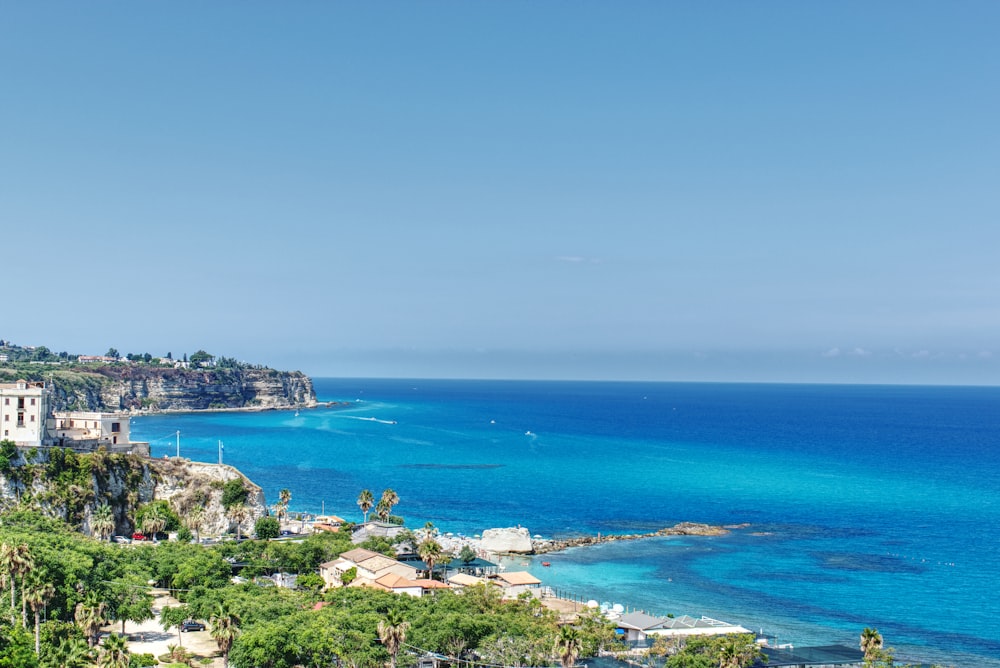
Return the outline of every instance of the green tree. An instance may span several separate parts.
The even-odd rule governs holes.
[[[91,530],[103,540],[108,539],[114,533],[115,523],[112,509],[109,504],[104,503],[96,507],[92,514],[91,521]]]
[[[22,628],[13,627],[0,632],[0,668],[38,668],[38,658],[33,650],[31,636]]]
[[[435,564],[439,561],[442,555],[442,549],[440,544],[432,538],[427,538],[418,545],[418,554],[427,566],[430,579],[433,579],[433,572]]]
[[[258,539],[267,540],[275,538],[280,535],[280,526],[278,520],[272,517],[260,517],[255,524],[255,534]]]
[[[105,354],[106,357],[114,358],[115,359],[119,358],[119,352],[114,348],[112,347],[108,349],[108,350]]]
[[[225,603],[218,603],[215,614],[211,617],[210,622],[212,627],[211,634],[216,641],[220,651],[223,655],[224,668],[228,668],[229,654],[233,644],[239,633],[239,619],[229,608]]]
[[[33,613],[34,619],[34,638],[36,655],[40,654],[40,615],[42,608],[48,604],[55,592],[55,588],[48,580],[48,575],[41,571],[35,571],[23,595]]]
[[[77,603],[74,614],[74,618],[76,623],[81,629],[85,635],[89,646],[94,647],[97,641],[97,636],[101,628],[106,622],[107,603],[98,600],[92,596],[86,601]]]
[[[400,501],[398,494],[390,488],[383,491],[377,506],[376,511],[379,517],[383,521],[387,521],[392,512],[392,508]]]
[[[189,360],[191,364],[195,365],[210,364],[214,357],[205,351],[200,349],[192,354],[191,353]]]
[[[752,634],[730,634],[720,638],[717,647],[719,663],[719,668],[747,668],[761,658],[765,658],[760,648]]]
[[[367,489],[361,491],[357,500],[357,504],[363,513],[365,524],[367,521],[368,513],[374,505],[374,498],[372,492]]]
[[[872,663],[876,658],[883,645],[883,638],[877,629],[865,627],[860,636],[860,648],[864,655],[864,659],[866,663]]]
[[[238,504],[245,504],[248,498],[248,491],[245,486],[242,479],[237,478],[226,481],[223,486],[222,503],[223,507],[227,510],[232,506]]]
[[[44,668],[92,668],[95,662],[95,655],[93,649],[83,640],[77,637],[63,637],[58,644],[50,647],[42,663]]]
[[[157,504],[149,504],[146,508],[141,520],[141,525],[143,533],[152,538],[156,543],[156,535],[164,529],[167,525],[167,520],[166,515],[162,507]]]
[[[476,560],[477,556],[475,551],[470,545],[466,544],[462,548],[459,553],[459,558],[463,563],[467,565],[471,563]]]
[[[196,505],[185,515],[185,524],[187,527],[195,532],[196,542],[200,543],[200,529],[204,521],[204,507],[201,505]]]
[[[581,650],[581,640],[579,631],[575,627],[568,625],[560,626],[555,648],[556,652],[556,657],[563,668],[573,668]]]
[[[391,609],[386,613],[386,617],[378,622],[377,631],[379,639],[390,655],[390,668],[396,668],[398,654],[406,639],[406,633],[411,623],[404,621],[402,615],[397,611]]]
[[[228,507],[226,514],[236,526],[237,536],[237,540],[242,539],[242,524],[250,517],[250,509],[243,503],[237,503]]]
[[[99,668],[129,668],[130,662],[130,654],[125,637],[121,635],[112,634],[105,639],[98,663]]]
[[[180,627],[183,622],[189,618],[189,608],[183,604],[179,606],[165,606],[161,609],[160,618],[160,623],[166,632],[172,627],[177,627],[178,639],[178,645],[183,646]]]
[[[152,608],[154,600],[147,583],[150,575],[146,572],[140,571],[136,566],[130,565],[119,573],[114,583],[110,585],[106,597],[106,605],[113,618],[121,622],[121,631],[124,635],[126,621],[140,623],[153,618]]]

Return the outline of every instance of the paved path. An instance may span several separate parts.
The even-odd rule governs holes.
[[[157,657],[168,652],[168,646],[179,644],[194,654],[197,659],[213,657],[212,663],[200,664],[206,668],[222,668],[223,660],[219,654],[217,645],[207,629],[209,625],[205,619],[206,631],[193,631],[180,634],[180,643],[176,628],[171,628],[170,632],[164,631],[159,621],[160,610],[165,606],[176,606],[181,604],[164,590],[153,589],[154,598],[153,607],[154,619],[138,624],[130,621],[125,623],[125,631],[129,638],[129,650],[134,654],[148,653]],[[103,627],[104,631],[121,632],[121,622]]]

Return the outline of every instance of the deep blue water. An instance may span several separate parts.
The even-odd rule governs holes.
[[[133,420],[133,439],[151,441],[154,457],[175,453],[174,431],[181,431],[181,455],[216,462],[218,439],[225,443],[225,459],[263,487],[270,502],[284,486],[293,491],[292,509],[361,519],[355,501],[360,490],[394,488],[402,499],[396,510],[414,528],[429,520],[445,531],[473,534],[490,527],[522,525],[541,535],[647,532],[682,521],[751,525],[720,538],[667,538],[609,544],[545,556],[551,568],[531,559],[527,566],[552,586],[587,597],[661,613],[707,615],[767,630],[799,645],[837,642],[854,645],[863,626],[876,626],[900,655],[962,666],[1000,666],[1000,568],[996,556],[1000,508],[1000,388],[638,383],[317,379],[319,399],[351,402],[351,406],[294,412],[228,413],[144,416]]]

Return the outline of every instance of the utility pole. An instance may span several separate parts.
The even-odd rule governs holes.
[[[218,461],[219,465],[223,465],[223,443],[220,439],[218,442]]]
[[[179,460],[180,455],[179,436],[180,434],[179,429],[176,433],[176,456]]]

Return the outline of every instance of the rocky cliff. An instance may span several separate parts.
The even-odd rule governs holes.
[[[257,519],[268,514],[262,489],[231,466],[193,462],[183,459],[154,460],[132,455],[109,454],[101,451],[89,454],[79,454],[59,448],[20,448],[18,454],[0,468],[0,510],[19,503],[67,521],[89,535],[94,510],[105,502],[111,507],[115,522],[115,535],[129,535],[136,530],[134,523],[136,511],[148,502],[164,500],[182,520],[191,516],[191,510],[197,506],[202,508],[198,530],[201,535],[218,535],[236,530],[236,523],[227,516],[222,504],[223,488],[227,481],[240,479],[247,492],[247,516],[241,523],[242,534],[250,534]]]
[[[259,408],[264,409],[315,406],[316,398],[311,379],[300,372],[288,372],[262,368],[170,369],[119,364],[96,367],[54,371],[46,374],[45,380],[51,380],[55,387],[53,410],[123,411],[153,410],[170,411]]]

